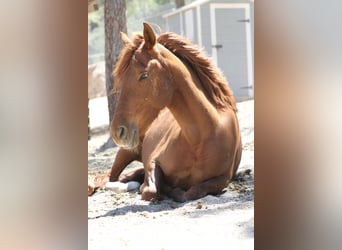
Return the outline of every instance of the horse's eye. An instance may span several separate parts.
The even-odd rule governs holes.
[[[139,80],[140,81],[146,79],[148,77],[148,73],[146,72],[145,72],[141,74]]]

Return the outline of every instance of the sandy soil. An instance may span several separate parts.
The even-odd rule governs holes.
[[[95,249],[229,249],[254,249],[254,100],[238,103],[239,112],[238,114],[244,149],[239,171],[251,169],[253,174],[245,176],[242,180],[231,182],[223,194],[216,196],[209,195],[199,200],[182,203],[175,202],[166,197],[161,201],[150,202],[142,201],[139,193],[135,192],[119,193],[103,189],[98,191],[92,196],[88,198],[88,249]],[[108,127],[108,115],[97,110],[106,110],[106,98],[98,98],[90,101],[90,122],[92,129],[92,138],[88,143],[88,170],[90,179],[94,177],[96,173],[103,173],[111,167],[118,148],[109,140]],[[141,163],[132,163],[130,167]]]

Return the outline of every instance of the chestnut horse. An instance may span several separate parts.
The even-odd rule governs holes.
[[[177,201],[195,200],[210,194],[218,194],[226,187],[236,172],[240,163],[242,148],[235,100],[226,80],[222,74],[204,54],[189,41],[174,33],[163,33],[157,37],[149,24],[144,23],[143,35],[137,35],[131,40],[122,32],[121,37],[124,48],[114,71],[115,81],[113,92],[118,94],[117,107],[110,128],[112,137],[120,148],[110,173],[110,181],[133,179],[144,172],[143,183],[140,189],[143,200],[157,199],[162,191]],[[135,160],[141,161],[144,169],[139,169],[127,176],[119,177],[126,165]]]

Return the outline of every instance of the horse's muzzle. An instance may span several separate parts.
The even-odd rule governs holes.
[[[132,149],[137,147],[139,142],[138,137],[138,131],[136,126],[134,125],[130,126],[130,130],[127,126],[123,125],[119,125],[119,126],[111,128],[112,137],[116,144],[120,146],[121,147],[128,149]]]

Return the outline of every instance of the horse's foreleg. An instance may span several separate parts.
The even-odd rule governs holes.
[[[140,158],[140,154],[137,154],[139,153],[133,151],[120,148],[117,154],[114,162],[110,171],[109,172],[109,181],[114,182],[114,181],[118,181],[120,175],[127,165],[136,160],[139,160]]]
[[[228,183],[228,179],[226,175],[220,175],[222,176],[215,177],[191,187],[186,191],[182,190],[183,189],[177,188],[173,189],[169,194],[169,196],[175,200],[180,202],[184,202],[189,200],[193,200],[201,198],[209,194],[217,194],[221,192],[226,187]]]
[[[151,167],[145,168],[145,173],[144,182],[141,186],[140,190],[141,192],[142,199],[145,200],[149,201],[153,199],[158,199],[159,197],[160,186],[163,175],[162,171],[160,167],[157,163],[151,163]]]
[[[94,180],[94,190],[100,187],[101,187],[105,186],[108,181],[117,181],[121,173],[126,166],[133,161],[139,159],[139,155],[133,151],[127,150],[120,148],[117,154],[111,169],[106,173],[105,174],[97,175]],[[88,190],[89,190],[89,186],[88,185]],[[88,192],[89,195],[89,191]]]
[[[129,182],[130,181],[135,181],[140,183],[140,184],[144,182],[144,168],[142,164],[141,166],[135,167],[131,169],[125,170],[122,172],[118,179],[118,181],[125,183]]]

